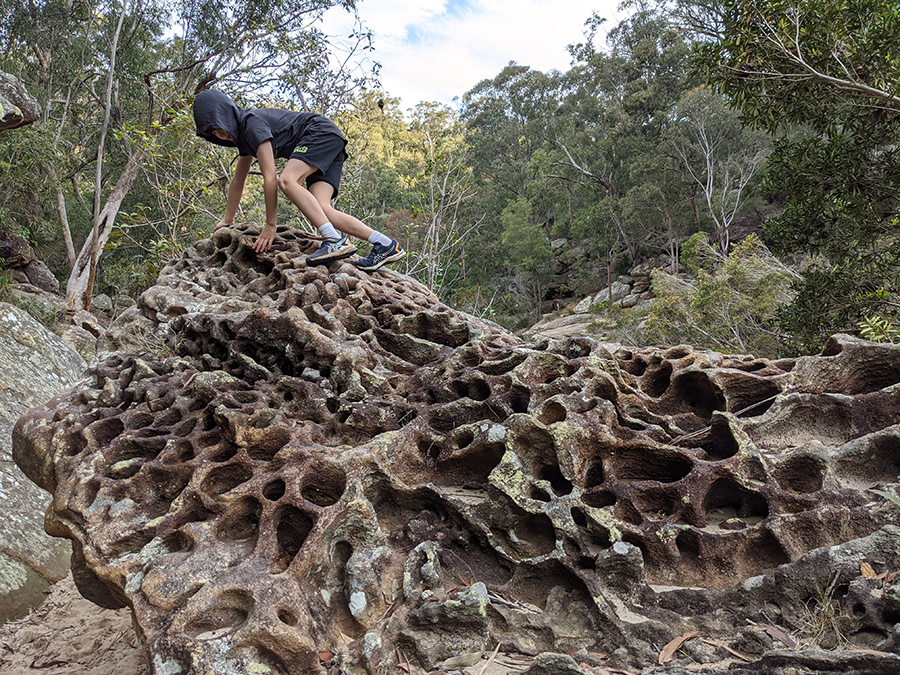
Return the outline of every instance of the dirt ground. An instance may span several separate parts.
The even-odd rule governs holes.
[[[80,596],[70,576],[51,587],[43,604],[23,618],[0,626],[0,673],[6,675],[144,675],[147,671],[133,627],[129,610],[108,610],[100,608]]]

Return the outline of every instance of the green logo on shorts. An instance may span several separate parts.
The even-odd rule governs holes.
[[[305,153],[308,151],[308,147],[306,146],[302,146],[300,147],[295,149],[295,152],[301,153]]]

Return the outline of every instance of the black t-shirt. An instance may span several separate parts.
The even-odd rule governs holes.
[[[303,136],[309,134],[331,134],[339,136],[346,142],[346,138],[335,124],[325,116],[315,113],[289,111],[284,109],[266,108],[251,110],[241,109],[226,95],[216,90],[205,90],[195,97],[193,112],[197,134],[210,142],[228,147],[236,147],[242,156],[256,156],[259,145],[267,140],[272,141],[274,157],[289,158]],[[233,141],[222,140],[212,134],[215,129],[223,129],[232,137]]]

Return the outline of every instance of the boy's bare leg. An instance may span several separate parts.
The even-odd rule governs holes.
[[[318,228],[329,222],[342,232],[367,241],[373,230],[354,217],[334,209],[331,205],[331,198],[335,192],[333,186],[323,181],[316,182],[308,189],[301,183],[318,169],[301,160],[289,159],[279,178],[279,186],[283,192],[298,208],[314,227]]]
[[[331,204],[331,199],[334,193],[334,187],[323,180],[312,184],[308,190],[316,199],[325,215],[335,228],[344,233],[365,241],[368,241],[374,231],[356,218],[334,208]]]

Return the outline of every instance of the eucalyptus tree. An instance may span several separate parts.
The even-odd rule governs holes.
[[[772,132],[800,123],[809,131],[804,136],[780,138],[771,157],[767,185],[787,203],[783,212],[767,221],[767,234],[779,253],[814,255],[794,302],[783,311],[784,325],[796,335],[798,349],[814,351],[829,332],[853,330],[862,318],[876,312],[897,316],[897,291],[900,280],[900,245],[897,228],[900,193],[896,177],[900,171],[900,46],[900,14],[895,0],[724,0],[724,35],[700,47],[700,63],[708,80],[720,88],[740,110],[746,123]]]

